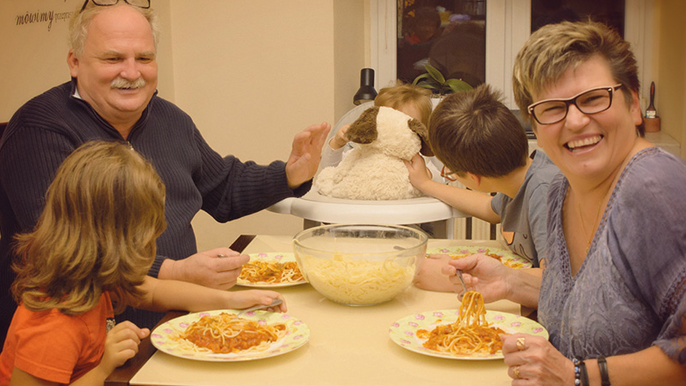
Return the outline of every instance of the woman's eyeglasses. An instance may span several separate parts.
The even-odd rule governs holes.
[[[550,99],[539,101],[528,106],[528,111],[539,124],[544,125],[549,125],[560,122],[566,118],[571,104],[575,105],[579,111],[585,114],[595,114],[609,109],[612,103],[614,92],[623,85],[619,85],[594,88],[580,93],[573,97],[568,99]]]
[[[85,9],[89,1],[91,1],[97,6],[111,6],[117,4],[120,0],[86,0],[81,8],[80,12]],[[127,4],[141,8],[147,9],[150,8],[150,0],[124,0]]]
[[[441,170],[440,175],[442,177],[448,180],[453,182],[458,181],[456,177],[457,173],[451,171],[444,165]]]

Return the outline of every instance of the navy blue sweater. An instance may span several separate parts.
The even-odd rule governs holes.
[[[189,116],[173,104],[155,95],[126,139],[139,152],[152,162],[166,186],[166,218],[168,226],[157,242],[158,255],[149,273],[156,277],[164,258],[182,259],[197,252],[191,221],[201,208],[219,222],[226,222],[261,210],[287,197],[304,195],[309,189],[312,182],[305,183],[295,191],[288,189],[284,162],[276,161],[267,166],[260,166],[251,161],[243,162],[232,156],[222,157],[209,147]],[[43,209],[45,193],[58,167],[67,155],[84,142],[93,140],[124,141],[120,134],[94,111],[87,102],[73,96],[76,83],[72,80],[35,97],[19,109],[12,118],[0,142],[0,314],[0,334],[3,339],[16,306],[12,300],[9,290],[14,274],[9,266],[13,260],[10,241],[16,233],[31,231]],[[160,319],[160,314],[129,310],[120,318],[130,320],[142,327],[151,327]]]

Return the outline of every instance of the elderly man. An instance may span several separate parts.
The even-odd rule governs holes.
[[[56,169],[70,152],[88,140],[124,141],[152,162],[167,187],[166,208],[167,229],[158,240],[158,255],[150,271],[151,275],[163,279],[177,279],[225,289],[233,286],[247,257],[224,247],[198,254],[191,220],[201,208],[223,223],[261,210],[287,197],[300,196],[308,191],[319,161],[322,146],[330,128],[328,124],[313,125],[295,136],[291,154],[287,162],[276,161],[267,166],[260,166],[252,162],[242,162],[232,156],[222,157],[210,148],[189,116],[171,103],[157,96],[156,29],[155,17],[148,0],[87,0],[73,18],[70,30],[71,48],[67,58],[72,80],[37,96],[18,110],[12,118],[0,142],[0,276],[0,333],[3,339],[16,306],[11,296],[10,285],[13,279],[11,241],[14,235],[32,229],[42,209],[43,197]],[[139,310],[129,310],[122,316],[144,327],[151,327],[159,320],[160,314],[145,314]]]

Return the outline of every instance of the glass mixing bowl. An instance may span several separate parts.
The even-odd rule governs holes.
[[[428,236],[423,231],[405,226],[393,225],[339,224],[314,227],[299,232],[294,238],[294,254],[304,276],[317,291],[328,299],[338,303],[356,306],[367,306],[382,303],[392,299],[411,285],[426,251]]]

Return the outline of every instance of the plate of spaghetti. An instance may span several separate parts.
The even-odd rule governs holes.
[[[525,317],[508,313],[485,310],[480,292],[470,291],[465,294],[463,302],[459,310],[451,309],[432,311],[406,316],[393,323],[389,330],[389,335],[392,341],[405,349],[430,356],[452,359],[479,360],[502,359],[502,343],[498,334],[523,333],[541,336],[548,338],[548,332],[539,324]]]
[[[484,254],[500,261],[505,265],[511,268],[531,268],[532,266],[531,262],[507,249],[482,247],[476,246],[450,246],[446,247],[431,248],[427,250],[426,254],[448,254],[453,259],[457,259],[476,254]]]
[[[250,261],[243,266],[237,284],[245,287],[268,288],[292,286],[306,283],[307,282],[304,278],[293,253],[256,253],[250,254]]]
[[[251,311],[238,317],[239,310],[216,310],[185,315],[171,320],[157,327],[151,334],[151,341],[156,348],[170,355],[193,360],[222,362],[243,361],[267,358],[284,354],[301,347],[308,341],[310,334],[309,327],[303,322],[286,314],[263,311]]]

